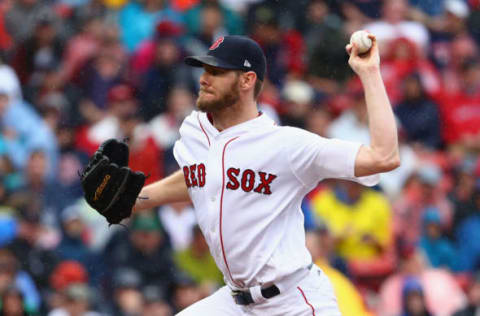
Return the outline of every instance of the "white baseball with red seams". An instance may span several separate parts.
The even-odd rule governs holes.
[[[357,47],[359,54],[361,54],[365,53],[371,49],[372,45],[372,41],[369,37],[369,33],[367,31],[363,30],[358,30],[360,31],[356,31],[351,35],[350,40],[350,44],[351,44],[355,43]]]
[[[309,271],[307,267],[311,264],[312,259],[305,245],[304,217],[300,207],[303,197],[324,178],[340,178],[358,181],[366,185],[375,185],[378,181],[379,175],[360,178],[354,178],[355,159],[361,144],[338,140],[326,139],[301,129],[278,126],[264,114],[220,132],[213,126],[205,113],[194,111],[184,121],[180,129],[181,139],[176,142],[174,149],[175,158],[183,170],[189,194],[194,205],[198,222],[217,265],[223,273],[225,281],[230,289],[245,289],[257,286],[276,284],[282,294],[252,306],[241,306],[234,304],[224,307],[223,315],[303,315],[301,308],[309,315],[324,311],[328,315],[340,315],[329,282],[316,266]],[[205,305],[220,304],[231,297],[226,298],[227,287],[186,311],[179,315],[202,315],[210,310]],[[306,277],[312,273],[321,275],[315,286],[325,288],[319,291],[311,289]],[[298,312],[285,313],[285,308],[293,308],[284,305],[289,301],[289,295],[298,302]],[[307,282],[304,289],[299,285],[303,282]]]

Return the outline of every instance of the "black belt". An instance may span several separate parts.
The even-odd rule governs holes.
[[[251,294],[249,290],[245,291],[232,291],[232,295],[237,305],[248,305],[254,303],[254,301]],[[263,297],[268,299],[280,294],[280,291],[276,285],[273,285],[269,287],[264,289],[261,289],[261,293]]]
[[[244,291],[236,290],[237,291],[232,291],[232,295],[237,305],[248,305],[254,303],[254,301],[251,294],[249,290]],[[279,289],[276,285],[273,285],[269,287],[264,289],[261,289],[261,293],[264,298],[268,299],[280,294],[280,290]],[[312,268],[313,264],[314,263],[312,263],[307,266],[308,271]]]

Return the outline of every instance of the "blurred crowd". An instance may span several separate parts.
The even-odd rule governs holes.
[[[84,202],[78,174],[98,145],[108,138],[130,139],[130,167],[148,174],[147,184],[160,179],[179,169],[171,153],[182,119],[194,108],[200,70],[183,65],[184,56],[204,54],[218,36],[240,34],[249,36],[259,42],[267,57],[268,71],[258,108],[282,125],[298,126],[325,137],[369,143],[368,121],[361,84],[348,66],[345,46],[352,32],[363,28],[377,36],[382,59],[381,70],[398,123],[402,166],[383,176],[380,184],[372,189],[347,181],[325,180],[303,200],[308,250],[332,281],[343,316],[471,316],[480,315],[480,88],[480,0],[71,0],[2,0],[0,8],[0,315],[62,315],[170,316],[223,286],[223,277],[217,269],[196,221],[192,205],[177,203],[135,214],[125,226],[111,226]]]

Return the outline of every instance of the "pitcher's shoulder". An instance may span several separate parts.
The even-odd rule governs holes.
[[[190,114],[185,117],[182,123],[182,127],[183,125],[192,126],[198,126],[198,121],[200,117],[200,115],[205,114],[198,111],[193,110]]]
[[[199,122],[201,114],[205,114],[194,110],[189,115],[185,117],[180,127],[180,134],[183,135],[186,133],[193,131],[197,131],[201,129]]]
[[[304,129],[296,127],[288,126],[277,126],[276,132],[283,137],[288,138],[296,139],[299,138],[316,138],[320,137],[320,136]]]

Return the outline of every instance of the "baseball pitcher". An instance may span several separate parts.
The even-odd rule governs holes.
[[[371,144],[363,144],[334,139],[327,139],[298,128],[277,126],[267,115],[258,112],[256,99],[261,90],[266,71],[265,56],[257,43],[247,37],[227,36],[219,38],[210,48],[207,55],[186,57],[185,62],[190,66],[203,68],[197,105],[198,110],[186,117],[180,129],[181,138],[175,144],[174,153],[181,170],[164,179],[143,188],[145,175],[128,169],[128,146],[116,140],[109,140],[99,148],[82,175],[82,181],[87,201],[111,223],[117,223],[129,216],[133,210],[140,210],[178,201],[191,201],[195,207],[197,220],[217,265],[223,273],[226,285],[213,294],[180,312],[179,316],[236,316],[240,315],[317,316],[331,316],[340,315],[332,287],[324,273],[314,265],[305,245],[304,219],[300,206],[305,195],[323,179],[330,178],[348,179],[370,186],[378,183],[380,173],[389,171],[399,166],[396,124],[380,73],[380,59],[375,37],[370,35],[373,45],[367,53],[360,55],[355,44],[347,45],[346,50],[350,55],[349,64],[362,81],[367,105]]]

